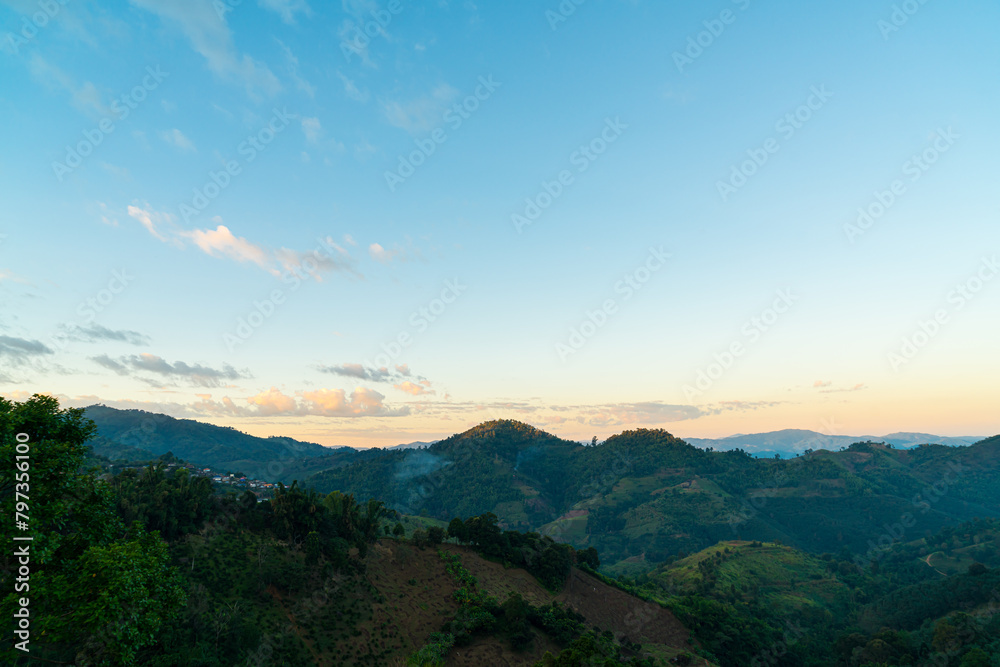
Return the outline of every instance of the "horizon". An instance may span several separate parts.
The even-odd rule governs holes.
[[[785,7],[733,0],[709,8],[620,1],[499,7],[443,2],[432,7],[350,0],[341,3],[132,0],[105,7],[69,2],[43,14],[33,2],[0,2],[0,95],[8,120],[0,130],[5,224],[0,229],[0,395],[15,400],[49,392],[67,407],[103,403],[333,446],[373,447],[439,439],[495,418],[512,418],[577,442],[636,428],[662,428],[686,440],[802,428],[827,435],[925,433],[948,437],[1000,433],[992,376],[1000,371],[995,339],[1000,293],[995,158],[1000,147],[997,25],[1000,6],[980,0],[957,7],[925,3],[899,24],[891,2]]]
[[[828,434],[802,429],[783,429],[753,433],[741,433],[713,438],[703,438],[695,436],[685,436],[657,427],[670,435],[701,449],[699,444],[693,444],[689,440],[722,440],[760,436],[799,430],[827,437],[857,438],[860,443],[862,438],[885,438],[895,435],[926,435],[945,438],[963,438],[971,441],[969,444],[992,437],[992,435],[971,435],[965,434],[957,436],[901,431],[878,435],[872,434]],[[341,443],[328,443],[312,442],[330,448],[346,447],[357,449],[404,447],[417,443],[429,446],[455,435],[459,435],[479,426],[496,421],[509,421],[527,425],[566,441],[579,443],[587,446],[592,439],[575,439],[560,435],[557,429],[539,427],[522,420],[499,417],[481,422],[460,431],[444,434],[431,440],[422,441],[398,442],[391,444],[356,445]],[[282,433],[257,434],[239,429],[235,429],[252,437],[292,437]],[[602,444],[609,438],[632,429],[625,428],[608,434],[604,438],[598,437],[598,444]],[[210,425],[234,428],[233,426],[222,425],[199,419],[193,420]],[[91,405],[78,407],[88,408],[93,407],[113,407],[98,403]],[[928,442],[926,443],[913,443],[908,446],[915,446],[919,444],[945,444],[941,443]],[[189,417],[172,417],[176,419],[193,419]],[[164,414],[146,411],[150,414]],[[760,450],[767,453],[773,450]],[[634,427],[641,429],[646,427]]]

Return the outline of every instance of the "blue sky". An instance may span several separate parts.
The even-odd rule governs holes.
[[[11,398],[46,391],[73,405],[105,402],[332,444],[372,445],[438,438],[491,418],[514,417],[564,436],[586,439],[640,426],[700,437],[789,428],[860,434],[918,431],[955,435],[995,433],[998,311],[996,176],[1000,8],[990,2],[681,3],[605,0],[512,3],[267,0],[102,2],[0,1],[0,179],[0,304],[0,392]]]

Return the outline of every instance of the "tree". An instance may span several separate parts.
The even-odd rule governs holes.
[[[976,647],[967,652],[962,659],[959,667],[991,667],[990,657],[983,649]]]
[[[115,510],[116,500],[109,484],[82,470],[89,439],[97,432],[94,423],[84,417],[83,409],[60,409],[56,398],[37,394],[20,404],[0,398],[0,454],[4,461],[14,461],[20,443],[25,467],[0,466],[0,506],[3,516],[14,517],[17,484],[30,483],[30,558],[31,566],[32,656],[43,660],[87,664],[128,665],[135,662],[139,649],[154,643],[161,626],[181,610],[185,597],[177,571],[170,566],[166,546],[158,534],[135,524],[127,530]],[[18,599],[9,574],[16,571],[13,549],[0,554],[0,584],[7,593],[0,601],[0,613],[10,619]],[[0,658],[13,665],[16,652],[10,642],[0,649]],[[0,539],[11,545],[11,520],[0,525]]]
[[[401,523],[397,522],[393,528],[392,534],[397,537],[402,537],[405,533],[405,529]]]
[[[307,536],[305,542],[304,549],[306,556],[306,565],[313,565],[317,563],[322,550],[321,551],[320,535],[315,531],[311,531]]]
[[[469,538],[469,532],[465,523],[461,519],[456,517],[451,520],[447,530],[449,537],[457,540],[460,542],[467,542]]]
[[[445,531],[443,528],[436,526],[432,526],[427,529],[427,534],[428,542],[432,545],[440,544],[445,538]]]
[[[600,561],[598,551],[593,547],[588,547],[587,549],[581,550],[576,552],[576,558],[578,563],[587,565],[594,570],[600,569]]]
[[[975,562],[970,564],[968,568],[968,574],[974,576],[978,576],[986,574],[990,570],[983,563]]]

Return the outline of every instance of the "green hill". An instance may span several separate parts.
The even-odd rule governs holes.
[[[97,425],[98,436],[92,443],[93,451],[112,460],[122,458],[143,458],[144,452],[155,458],[169,452],[184,460],[220,471],[240,471],[254,478],[277,482],[303,478],[309,474],[376,454],[347,447],[334,449],[285,437],[258,438],[234,429],[137,410],[121,410],[100,405],[85,408],[85,415]]]
[[[642,429],[621,433],[594,447],[568,442],[518,422],[501,421],[484,424],[419,451],[389,452],[308,479],[320,491],[342,490],[363,497],[383,497],[393,508],[441,519],[493,511],[506,526],[539,531],[579,547],[596,546],[613,573],[639,572],[682,552],[697,551],[726,539],[778,541],[816,553],[841,551],[845,547],[862,556],[883,546],[877,542],[892,528],[888,542],[909,541],[973,517],[1000,516],[1000,437],[965,447],[927,445],[904,450],[878,443],[857,443],[840,452],[821,450],[788,460],[752,458],[741,450],[719,452],[700,450],[661,430]]]

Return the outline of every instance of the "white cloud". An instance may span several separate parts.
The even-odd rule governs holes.
[[[345,94],[352,100],[363,103],[368,101],[370,95],[367,90],[361,91],[357,86],[354,81],[338,70],[337,74],[343,83]]]
[[[307,17],[312,16],[312,11],[305,0],[258,0],[258,5],[261,7],[279,14],[286,24],[292,25],[296,24],[295,15],[300,12]]]
[[[339,245],[330,237],[325,237],[312,251],[297,251],[286,248],[270,249],[235,235],[219,216],[212,217],[217,224],[216,229],[177,230],[171,215],[164,212],[157,212],[147,202],[141,205],[129,205],[128,214],[141,223],[157,239],[180,246],[186,243],[194,245],[210,256],[227,258],[243,263],[249,262],[276,276],[280,276],[282,270],[310,276],[318,282],[322,282],[322,272],[342,271],[362,277],[355,269],[355,261],[346,249]]]
[[[53,65],[35,52],[28,61],[29,72],[44,85],[53,89],[62,89],[70,94],[72,104],[78,109],[85,112],[92,112],[102,116],[111,116],[111,110],[103,101],[95,85],[87,80],[78,86],[71,77],[59,68]]]
[[[149,11],[179,28],[189,40],[194,50],[205,58],[209,70],[222,79],[242,84],[251,98],[271,97],[281,90],[282,86],[277,78],[266,65],[255,60],[247,54],[240,55],[234,46],[232,34],[224,18],[226,12],[219,12],[212,2],[197,0],[131,0],[132,4]]]
[[[224,256],[240,262],[252,262],[267,270],[271,270],[271,262],[267,252],[261,247],[242,237],[236,237],[225,225],[218,225],[215,230],[197,230],[181,232],[181,236],[189,239],[204,252],[212,256]]]
[[[174,146],[183,151],[196,152],[197,150],[194,144],[181,130],[175,128],[160,132],[159,135],[163,141]]]
[[[284,52],[286,59],[286,65],[289,75],[296,84],[297,88],[311,98],[315,97],[316,87],[299,74],[299,61],[288,46],[284,44],[281,40],[275,38],[275,40]]]
[[[392,101],[382,103],[383,113],[390,124],[412,134],[416,134],[428,131],[440,125],[444,114],[448,106],[458,95],[458,91],[447,84],[442,83],[436,87],[428,94],[406,102]]]
[[[397,244],[394,244],[391,249],[387,249],[378,243],[372,243],[369,247],[369,254],[371,258],[383,264],[388,264],[395,260],[403,262],[407,261],[411,258],[409,254],[413,254],[419,257],[421,253],[412,251],[409,253]]]
[[[139,221],[147,230],[152,235],[156,238],[162,241],[167,241],[167,238],[159,231],[158,227],[163,224],[172,224],[172,219],[169,213],[161,212],[155,212],[147,203],[144,208],[132,205],[128,205],[127,209],[129,216]]]
[[[303,117],[301,120],[301,126],[307,141],[314,144],[318,143],[322,135],[322,126],[320,120],[314,117]]]

